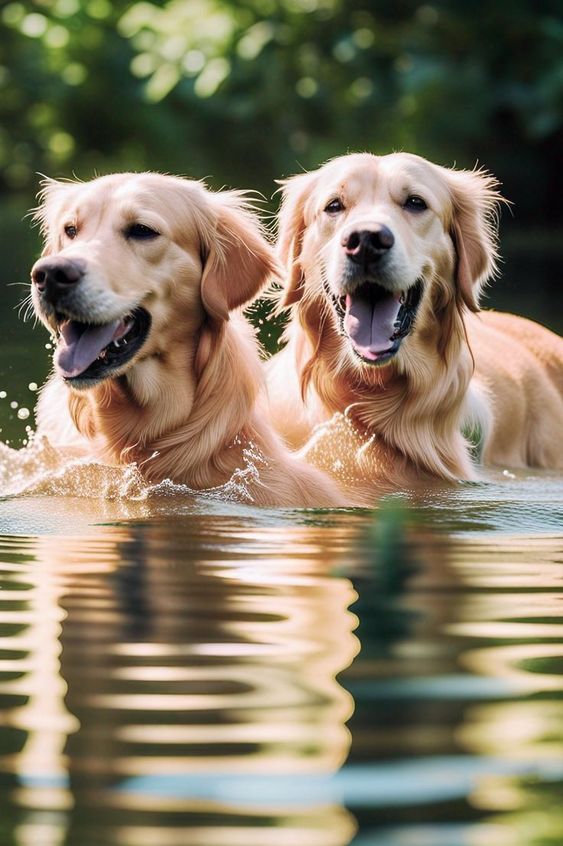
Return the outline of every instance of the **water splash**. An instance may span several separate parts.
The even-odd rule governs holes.
[[[371,484],[373,480],[383,478],[382,468],[386,469],[378,450],[373,449],[377,435],[369,435],[357,426],[347,409],[344,413],[337,412],[330,418],[315,427],[307,443],[300,452],[300,456],[320,469],[336,478],[341,485],[352,487],[362,484]]]
[[[196,490],[184,484],[175,483],[168,478],[159,483],[146,486],[147,498],[153,498],[165,496],[198,496],[204,498],[230,502],[251,504],[255,501],[251,491],[252,485],[260,483],[259,467],[266,465],[266,460],[262,453],[251,443],[248,448],[243,449],[243,467],[236,469],[230,479],[222,485],[202,490]]]
[[[267,460],[253,444],[243,450],[243,464],[225,484],[204,490],[197,490],[187,485],[176,483],[169,479],[153,484],[147,482],[137,464],[133,463],[121,466],[108,465],[89,456],[80,455],[76,450],[67,448],[55,448],[46,437],[30,437],[29,444],[18,450],[0,442],[0,498],[5,499],[20,496],[52,496],[110,500],[144,501],[166,497],[199,497],[227,502],[252,504],[253,500],[251,489],[259,480],[259,469]]]
[[[35,397],[31,404],[28,399],[21,400],[21,396],[16,399],[11,399],[7,391],[3,389],[0,392],[1,411],[0,418],[0,431],[6,445],[12,443],[19,446],[28,444],[32,429],[30,424],[33,419],[33,407],[35,403]],[[38,383],[30,382],[27,387],[33,395],[38,391]],[[20,423],[25,423],[23,430]]]

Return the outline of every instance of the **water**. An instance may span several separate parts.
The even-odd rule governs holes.
[[[25,451],[0,450],[0,479],[6,496],[0,500],[0,843],[4,846],[494,846],[560,846],[563,841],[563,478],[553,473],[493,471],[485,482],[388,496],[374,511],[263,511],[217,495],[207,499],[173,486],[146,487],[134,468],[118,470],[64,460],[39,442]]]

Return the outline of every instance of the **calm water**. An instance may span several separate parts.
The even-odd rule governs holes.
[[[55,455],[39,445],[27,451],[0,450],[0,482],[6,495],[0,502],[0,844],[8,846],[369,846],[562,846],[563,829],[563,479],[551,474],[494,472],[486,483],[390,497],[372,512],[267,511],[162,487],[147,489],[133,472],[87,466],[61,467]]]

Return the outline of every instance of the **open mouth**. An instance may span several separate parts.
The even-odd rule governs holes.
[[[70,384],[84,386],[88,386],[115,375],[142,347],[148,335],[151,323],[150,314],[140,306],[124,317],[106,324],[90,324],[71,319],[64,315],[57,314],[57,346],[54,358],[55,369]]]
[[[422,295],[422,282],[419,280],[405,292],[392,292],[377,283],[369,281],[339,299],[333,298],[334,304],[343,333],[349,338],[354,353],[366,363],[380,365],[388,362],[398,351],[402,341],[411,332]]]

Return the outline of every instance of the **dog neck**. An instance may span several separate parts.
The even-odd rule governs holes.
[[[85,393],[71,392],[69,400],[71,415],[78,430],[97,445],[104,458],[115,463],[137,462],[142,466],[144,474],[151,482],[169,478],[197,489],[212,487],[226,483],[244,458],[244,452],[250,442],[261,441],[252,414],[260,384],[260,366],[253,336],[247,324],[235,319],[219,327],[202,329],[198,338],[175,347],[173,354],[165,359],[153,357],[140,362],[124,377],[106,382]]]
[[[297,354],[303,397],[312,390],[329,415],[344,415],[353,428],[361,456],[358,463],[365,467],[370,452],[378,468],[377,475],[395,482],[423,474],[448,480],[472,479],[475,475],[467,445],[461,433],[461,421],[465,398],[473,370],[473,361],[466,337],[461,308],[452,298],[444,303],[433,303],[423,330],[415,331],[401,352],[401,358],[384,367],[358,367],[353,360],[332,318],[315,303],[300,302],[297,308],[297,318],[307,342]],[[338,426],[342,428],[342,420],[338,418]]]

